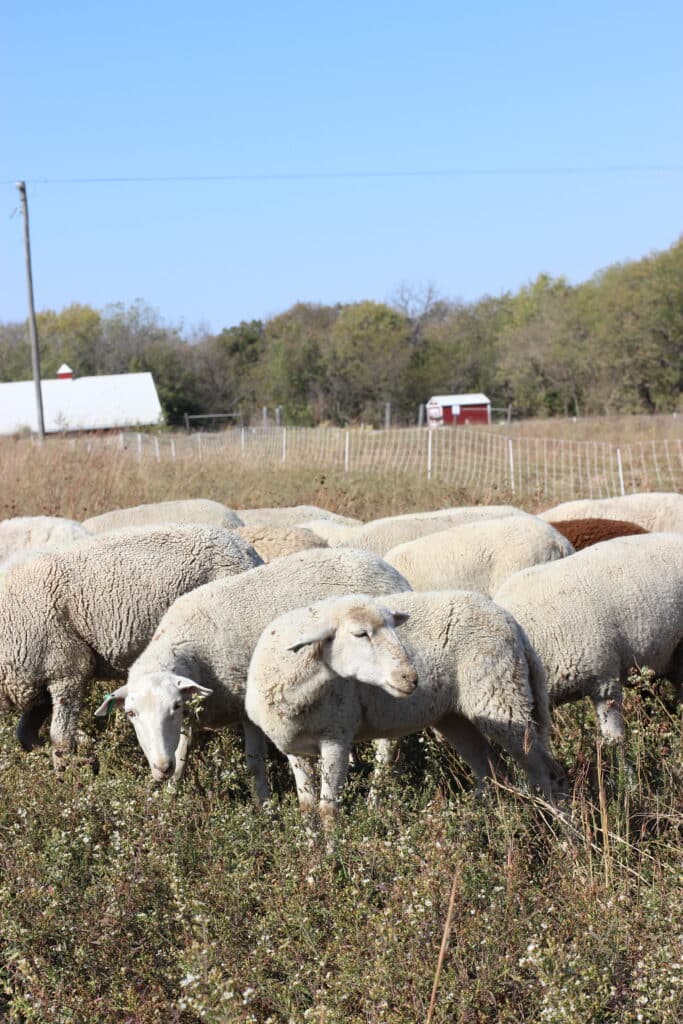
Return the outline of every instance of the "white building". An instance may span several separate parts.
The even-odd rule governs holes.
[[[148,372],[84,377],[74,379],[71,369],[64,364],[59,368],[57,378],[41,381],[45,431],[49,433],[130,428],[163,423],[162,411],[152,374]],[[0,434],[11,434],[27,429],[36,432],[38,428],[34,381],[0,383]]]

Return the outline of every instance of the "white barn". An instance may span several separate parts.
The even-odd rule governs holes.
[[[75,379],[69,367],[64,365],[59,368],[57,378],[41,381],[45,430],[50,433],[129,428],[163,423],[163,414],[152,375],[148,372],[83,377]],[[36,432],[38,428],[34,381],[0,383],[0,435],[8,435],[27,429]]]

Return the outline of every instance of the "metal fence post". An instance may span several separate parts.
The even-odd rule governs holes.
[[[159,440],[158,436],[155,436],[155,450],[157,461],[161,460],[160,459],[160,449]]]
[[[137,452],[138,462],[141,458],[142,450],[142,435],[138,431],[137,435]]]
[[[431,481],[432,473],[432,446],[433,428],[428,428],[428,435],[427,458],[427,479]]]
[[[350,456],[350,434],[348,430],[345,433],[344,463],[345,472],[349,472]]]
[[[241,454],[244,459],[245,453],[245,448],[246,442],[245,429],[243,425],[241,428]]]
[[[282,461],[284,462],[286,459],[287,435],[287,428],[283,426],[282,431]]]
[[[617,465],[619,480],[621,497],[625,495],[625,490],[623,472],[622,462],[620,448],[616,447],[616,451]]]
[[[510,479],[511,491],[513,495],[515,492],[514,464],[513,445],[512,440],[510,437],[508,440],[509,466],[510,468]]]

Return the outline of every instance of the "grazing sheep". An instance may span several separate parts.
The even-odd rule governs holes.
[[[0,521],[0,563],[19,551],[34,548],[64,548],[91,535],[90,531],[82,524],[67,518],[47,516],[35,516],[31,517],[18,517]]]
[[[17,731],[21,744],[29,750],[37,743],[37,732],[52,706],[51,736],[55,766],[76,743],[78,718],[83,698],[95,678],[121,678],[149,641],[162,615],[177,597],[191,589],[225,575],[233,575],[262,563],[255,551],[230,532],[199,525],[173,525],[156,528],[135,528],[83,542],[57,553],[45,553],[4,573],[0,587],[0,708],[24,711]]]
[[[398,545],[434,533],[467,523],[510,516],[526,516],[526,513],[511,506],[470,506],[472,507],[451,508],[430,512],[382,518],[356,527],[349,527],[345,532],[339,531],[326,538],[331,547],[348,547],[371,551],[381,556]],[[318,524],[310,523],[306,525],[318,532]]]
[[[350,517],[345,517],[316,506],[308,505],[246,509],[239,509],[238,514],[242,520],[244,525],[268,525],[284,527],[295,526],[302,526],[306,520],[324,520],[347,526],[355,526],[360,524],[360,520]]]
[[[621,536],[638,535],[649,532],[642,527],[634,523],[618,520],[595,518],[574,519],[548,523],[568,539],[576,551],[582,550],[595,544]]]
[[[397,546],[385,554],[385,560],[405,576],[414,590],[423,591],[455,589],[473,590],[491,596],[510,575],[528,566],[566,557],[575,550],[567,539],[542,520],[531,516],[509,516],[501,519],[485,520],[447,529]]]
[[[499,744],[524,766],[531,783],[540,787],[547,799],[553,799],[553,785],[563,774],[548,750],[549,713],[542,666],[515,620],[482,595],[463,591],[398,594],[378,600],[359,594],[326,600],[283,614],[266,627],[255,649],[249,670],[245,707],[250,719],[286,754],[291,757],[302,811],[311,811],[315,794],[304,758],[321,755],[320,816],[326,825],[333,819],[346,774],[352,744],[360,740],[400,737],[432,726],[468,761],[479,781],[489,776],[498,759],[488,740]]]
[[[582,518],[603,518],[626,521],[635,523],[652,532],[683,532],[683,495],[675,493],[657,492],[648,492],[604,499],[589,499],[566,502],[541,513],[541,518],[553,522]]]
[[[242,575],[238,581],[216,581],[176,601],[163,618],[151,642],[132,667],[126,684],[108,697],[96,713],[105,715],[112,704],[126,709],[156,781],[183,773],[190,736],[179,705],[179,696],[205,695],[198,718],[199,727],[212,730],[241,724],[244,730],[247,764],[254,777],[257,796],[262,801],[269,797],[265,771],[266,740],[244,714],[244,695],[250,657],[264,627],[278,615],[305,602],[358,590],[381,594],[410,589],[398,572],[380,559],[366,552],[313,549],[290,555]]]
[[[237,528],[234,532],[254,547],[265,563],[286,555],[310,548],[327,547],[327,543],[321,537],[309,530],[296,527],[286,527],[262,525],[252,525]]]
[[[509,578],[494,595],[495,602],[508,610],[522,626],[543,663],[546,672],[551,706],[588,696],[593,702],[603,737],[616,741],[623,739],[622,687],[632,666],[647,666],[671,679],[683,694],[683,537],[673,532],[616,538],[586,549],[569,558],[526,569]]]
[[[182,499],[154,503],[113,510],[85,520],[83,525],[93,533],[100,533],[128,527],[169,523],[189,523],[202,524],[223,529],[231,529],[243,525],[241,518],[231,509],[218,502],[207,499]]]

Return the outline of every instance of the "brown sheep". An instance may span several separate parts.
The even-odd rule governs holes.
[[[596,518],[588,518],[584,519],[575,519],[549,523],[552,527],[565,536],[574,547],[578,551],[600,542],[627,535],[643,534],[649,532],[635,523],[619,520]]]

